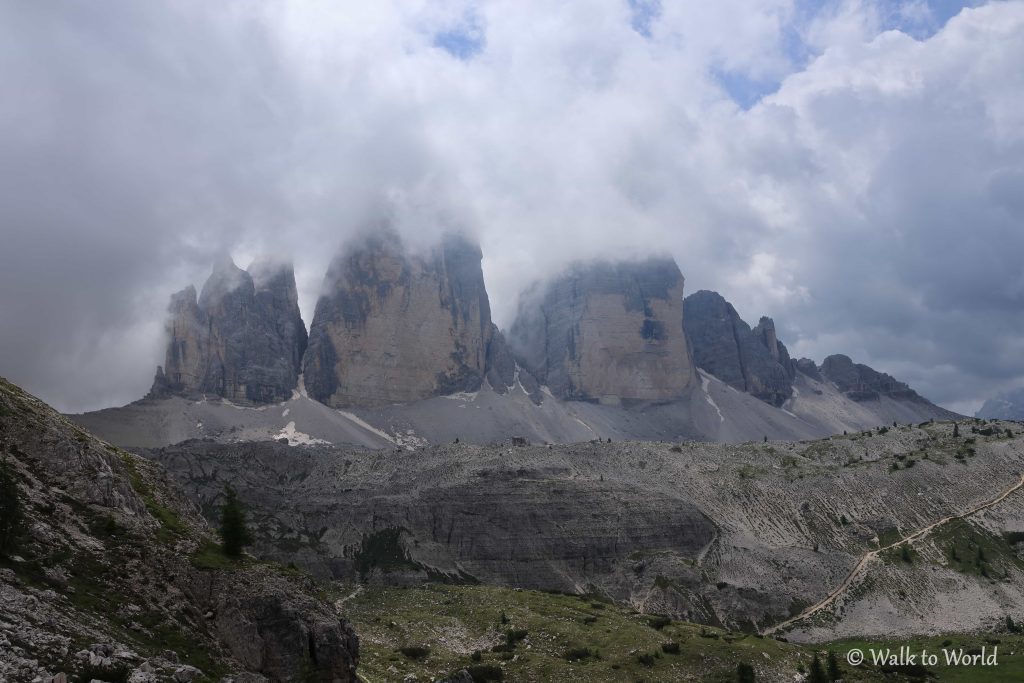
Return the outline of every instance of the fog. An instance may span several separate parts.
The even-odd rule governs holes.
[[[769,314],[792,353],[817,359],[838,351],[894,375],[944,407],[971,412],[996,390],[1024,383],[1024,58],[1024,2],[961,3],[887,0],[874,2],[593,0],[555,5],[537,0],[344,2],[0,3],[0,78],[5,86],[0,124],[0,372],[65,412],[126,403],[144,394],[163,355],[162,327],[168,296],[188,284],[201,286],[216,256],[229,252],[242,268],[260,257],[293,261],[307,326],[330,258],[349,236],[388,220],[415,249],[454,229],[479,238],[495,320],[507,327],[523,288],[577,260],[671,252],[687,279],[687,291],[717,289],[752,323]]]

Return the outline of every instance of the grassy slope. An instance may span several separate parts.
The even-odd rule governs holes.
[[[814,650],[808,647],[674,621],[658,629],[651,626],[652,617],[584,597],[486,586],[462,586],[431,584],[413,588],[367,586],[345,601],[342,610],[360,634],[362,650],[360,673],[368,683],[400,681],[411,672],[420,680],[430,680],[475,664],[501,667],[505,681],[560,681],[564,680],[607,681],[733,681],[739,661],[754,665],[758,681],[793,680],[799,666],[808,667]],[[851,670],[843,664],[845,681],[883,680],[877,671],[866,669]],[[527,632],[510,652],[491,652],[492,646],[504,644],[508,630]],[[430,647],[427,657],[417,660],[399,651],[410,646]],[[588,648],[593,655],[571,663],[566,657],[567,652]],[[663,643],[679,643],[679,655],[662,652]],[[336,589],[339,596],[352,594],[353,586]],[[649,667],[639,657],[645,653],[654,657]],[[478,662],[471,657],[474,650],[483,650]],[[834,647],[842,656],[846,648]]]

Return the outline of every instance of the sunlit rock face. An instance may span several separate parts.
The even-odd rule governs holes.
[[[624,400],[667,401],[681,397],[697,380],[683,329],[683,277],[673,259],[656,258],[638,262],[601,262],[576,266],[547,284],[523,297],[517,318],[509,333],[509,342],[525,367],[556,396],[563,399],[614,402]]]
[[[448,236],[421,254],[409,251],[395,232],[382,230],[346,247],[329,268],[311,327],[309,348],[304,362],[305,384],[310,396],[333,407],[384,405],[479,389],[486,375],[499,392],[513,382],[515,367],[492,321],[482,272],[480,247],[461,236]]]
[[[218,262],[198,297],[192,285],[172,296],[167,326],[168,340],[165,365],[158,370],[150,396],[214,394],[234,401],[262,403],[286,400],[295,388],[308,338],[299,310],[294,275],[291,266],[267,263],[256,263],[247,271],[241,270],[228,257]]]
[[[684,302],[686,321],[686,332],[697,366],[737,389],[748,393],[770,404],[780,406],[793,395],[792,385],[796,369],[785,347],[776,337],[774,322],[765,316],[753,330],[740,317],[733,306],[715,291],[701,290],[687,297]]]

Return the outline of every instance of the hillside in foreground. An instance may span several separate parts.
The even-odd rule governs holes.
[[[0,555],[0,680],[12,683],[58,680],[148,683],[159,681],[221,681],[226,675],[235,681],[298,680],[355,681],[359,642],[350,626],[336,615],[310,578],[271,563],[225,558],[205,521],[156,464],[99,441],[12,384],[0,379],[0,457],[7,481],[15,485],[20,511],[13,545]]]

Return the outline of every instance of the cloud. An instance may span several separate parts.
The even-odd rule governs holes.
[[[214,254],[229,250],[242,265],[263,254],[294,257],[307,324],[328,259],[345,238],[385,214],[394,219],[410,243],[426,243],[448,228],[467,229],[479,235],[496,319],[508,325],[521,288],[575,259],[669,251],[678,259],[690,289],[719,289],[750,320],[771,314],[790,349],[818,358],[841,351],[907,380],[928,397],[963,407],[1024,376],[1021,269],[1024,109],[1024,2],[998,2],[960,11],[946,2],[660,2],[612,0],[553,4],[537,0],[214,3],[191,1],[168,3],[109,3],[86,10],[71,2],[13,4],[0,7],[0,73],[10,93],[0,111],[0,231],[0,372],[68,411],[129,401],[144,393],[160,356],[162,319],[168,293],[204,279]]]

